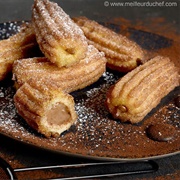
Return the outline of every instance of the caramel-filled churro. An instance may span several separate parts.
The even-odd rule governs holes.
[[[15,106],[18,112],[30,126],[39,132],[47,137],[57,137],[63,132],[69,129],[72,124],[76,121],[77,117],[74,106],[74,101],[72,96],[63,92],[60,88],[58,89],[50,89],[46,86],[33,81],[30,81],[23,84],[17,91],[14,97]]]

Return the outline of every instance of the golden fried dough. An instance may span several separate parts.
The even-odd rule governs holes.
[[[14,96],[14,100],[15,106],[20,116],[22,116],[29,125],[40,133],[47,137],[57,137],[63,132],[69,129],[72,124],[76,121],[77,117],[74,106],[75,106],[74,101],[72,96],[63,92],[60,88],[58,89],[48,89],[48,87],[42,84],[38,84],[38,83],[30,80],[30,81],[25,83],[19,88]]]
[[[7,39],[3,40],[0,41],[0,80],[3,80],[6,76],[12,69],[12,65],[15,60],[25,58],[34,56],[38,54],[39,54],[39,48],[38,48],[34,32],[32,27],[31,24],[24,24],[21,29],[20,32],[14,35]]]
[[[120,35],[96,22],[85,17],[76,17],[78,18],[73,18],[73,19],[82,29],[85,35],[89,41],[88,42],[93,45],[99,50],[104,52],[107,59],[107,66],[113,69],[123,72],[127,72],[137,67],[139,63],[143,62],[144,58],[144,53],[140,46],[139,46],[134,42],[130,40],[124,36]]]
[[[25,59],[20,61],[16,61],[13,66],[13,71],[16,87],[17,88],[30,79],[33,79],[33,81],[38,81],[44,84],[50,88],[51,86],[55,87],[60,88],[67,92],[71,92],[76,90],[81,89],[97,81],[105,71],[106,67],[106,58],[104,57],[104,53],[99,52],[94,46],[90,45],[88,47],[88,51],[85,58],[78,63],[72,66],[68,67],[62,67],[60,68],[50,62],[49,62],[47,58],[35,58]]]
[[[157,56],[144,64],[140,66],[128,73],[113,86],[110,89],[107,95],[107,106],[110,112],[114,117],[114,118],[119,119],[123,122],[128,121],[132,123],[137,123],[141,121],[148,113],[160,103],[161,99],[177,86],[179,85],[179,76],[176,68],[169,58],[160,56]]]
[[[20,29],[20,32],[17,33],[11,36],[7,39],[1,40],[0,43],[0,53],[4,52],[6,49],[6,51],[8,50],[12,50],[12,48],[18,48],[28,44],[35,43],[36,41],[35,34],[32,26],[31,23],[26,23],[22,24],[22,25]]]
[[[35,0],[34,5],[32,11],[32,20],[34,27],[37,40],[41,50],[44,54],[51,62],[55,63],[58,67],[69,66],[77,62],[85,57],[88,45],[85,37],[83,32],[71,19],[56,3],[50,2],[47,0]]]

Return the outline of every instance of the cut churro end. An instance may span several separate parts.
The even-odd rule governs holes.
[[[36,82],[30,81],[23,84],[17,91],[14,98],[15,105],[20,116],[22,116],[27,123],[33,128],[40,133],[47,137],[57,137],[63,132],[69,129],[72,124],[76,121],[77,117],[74,106],[75,106],[73,98],[71,95],[65,93],[60,89],[52,89],[54,88],[48,89],[46,85],[39,84]]]

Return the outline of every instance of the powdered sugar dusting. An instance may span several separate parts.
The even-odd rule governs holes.
[[[77,36],[82,39],[84,40],[86,39],[83,32],[80,28],[80,27],[75,24],[71,19],[68,14],[66,14],[63,10],[57,3],[51,2],[47,0],[40,1],[38,0],[35,4],[33,10],[33,15],[35,19],[38,19],[43,18],[43,23],[47,24],[47,25],[51,30],[53,35],[54,34],[59,34],[59,36],[67,37],[72,36],[71,38],[76,38],[77,40]]]
[[[83,32],[79,26],[75,24],[69,16],[65,13],[61,7],[59,7],[57,3],[54,3],[47,0],[35,0],[32,10],[32,23],[34,27],[35,32],[37,41],[41,50],[48,59],[55,64],[60,67],[64,66],[68,66],[84,58],[87,50],[88,44],[85,36]]]
[[[3,26],[0,26],[0,40],[9,38],[11,35],[15,33],[20,31],[20,24],[24,23],[22,22],[18,22],[14,21],[16,22],[11,22],[3,23]]]
[[[85,156],[89,155],[93,157],[98,156],[98,157],[121,158],[144,158],[171,153],[178,152],[180,151],[179,143],[180,141],[180,124],[179,119],[180,109],[174,105],[173,98],[179,91],[179,89],[175,90],[167,99],[164,105],[159,107],[148,115],[146,119],[141,124],[133,125],[126,123],[121,123],[113,119],[105,107],[106,94],[110,86],[116,82],[122,75],[122,74],[107,70],[97,82],[90,86],[82,90],[71,93],[73,94],[75,101],[75,108],[78,114],[78,120],[69,130],[65,132],[58,138],[52,138],[48,139],[38,133],[28,126],[27,124],[17,113],[14,105],[13,98],[15,91],[12,83],[7,86],[7,82],[1,82],[0,87],[0,133],[4,134],[18,140],[35,145],[35,146],[57,151],[60,152],[68,152],[74,154],[80,154]],[[148,138],[146,134],[146,128],[154,122],[172,124],[176,129],[176,136],[171,140],[167,142],[157,142]],[[1,30],[6,28],[7,24],[1,26]],[[4,29],[3,31],[3,36],[6,34]]]
[[[13,98],[15,91],[13,87],[11,86],[3,88],[2,86],[0,89],[0,110],[0,127],[1,133],[8,135],[12,134],[16,135],[13,137],[19,139],[20,137],[30,135],[30,131],[29,133],[26,128],[27,127],[26,125],[24,126],[23,124],[26,124],[18,115],[15,108]]]

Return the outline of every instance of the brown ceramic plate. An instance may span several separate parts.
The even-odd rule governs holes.
[[[126,123],[121,123],[113,119],[104,106],[107,89],[120,78],[123,74],[112,71],[107,69],[107,71],[96,83],[82,90],[71,93],[75,97],[76,109],[79,118],[76,124],[71,127],[67,132],[64,132],[58,139],[52,138],[48,139],[39,134],[29,127],[26,123],[16,112],[13,102],[13,96],[15,92],[13,88],[13,83],[9,78],[0,83],[0,133],[13,139],[38,147],[51,151],[89,158],[107,160],[134,161],[145,159],[159,158],[177,154],[180,153],[180,109],[175,104],[174,100],[180,92],[180,87],[178,87],[162,100],[162,102],[146,116],[141,124],[133,125]],[[152,53],[156,50],[164,48],[168,48],[173,45],[173,41],[158,35],[129,28],[130,37],[144,48]],[[166,142],[160,142],[150,139],[147,135],[146,129],[154,122],[165,124],[171,124],[176,130],[175,134],[173,139]],[[0,24],[0,39],[4,39],[17,32],[22,22],[13,22],[9,23]],[[118,32],[120,31],[120,26],[107,23],[106,25]]]

